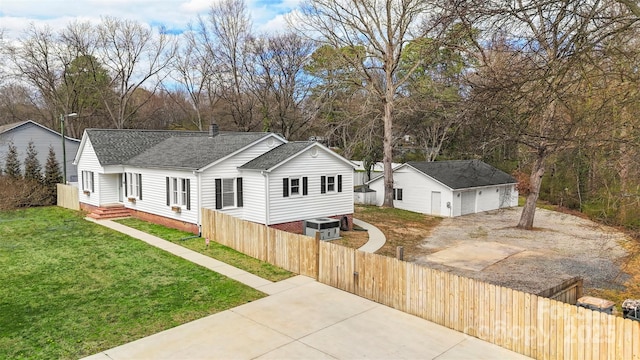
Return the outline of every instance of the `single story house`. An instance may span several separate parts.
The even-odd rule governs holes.
[[[62,140],[61,134],[33,121],[30,120],[26,121],[13,123],[0,126],[0,165],[4,168],[9,143],[12,141],[18,152],[18,158],[21,163],[21,169],[24,173],[24,160],[26,156],[27,145],[32,141],[38,153],[37,158],[44,172],[49,151],[49,147],[52,146],[62,172],[63,165]],[[65,136],[65,146],[67,154],[67,177],[66,181],[73,183],[77,182],[77,170],[73,162],[73,157],[76,153],[80,144],[80,140]]]
[[[201,229],[201,208],[215,209],[246,220],[297,233],[303,233],[303,221],[321,217],[337,218],[352,224],[353,204],[353,164],[344,158],[317,142],[289,142],[277,134],[262,132],[217,132],[217,126],[212,125],[209,132],[136,130],[86,129],[75,159],[80,180],[79,197],[81,208],[94,212],[96,217],[110,208],[125,207],[133,216],[198,233]]]
[[[393,173],[394,183],[394,206],[403,209],[438,216],[452,217],[503,208],[517,206],[518,198],[517,182],[514,177],[490,165],[478,160],[458,160],[454,161],[408,162],[394,169]],[[367,183],[371,189],[376,191],[376,205],[383,205],[384,195],[384,177],[380,176]]]

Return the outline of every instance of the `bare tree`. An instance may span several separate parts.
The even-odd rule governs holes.
[[[384,182],[385,186],[384,206],[393,207],[393,175],[391,166],[393,155],[393,126],[399,86],[405,82],[416,68],[405,69],[404,75],[400,73],[399,66],[406,44],[413,39],[423,37],[438,28],[441,12],[434,3],[422,0],[407,0],[403,1],[389,0],[307,0],[300,7],[300,16],[289,21],[293,26],[309,34],[318,34],[321,42],[337,48],[362,48],[364,58],[345,56],[343,60],[351,63],[363,86],[376,95],[383,112],[384,137],[383,142]]]
[[[258,105],[255,97],[250,94],[248,83],[248,72],[254,71],[252,64],[247,63],[247,43],[251,36],[252,26],[248,11],[244,0],[223,0],[211,6],[209,16],[205,19],[199,19],[199,27],[202,33],[208,35],[207,49],[218,61],[219,66],[216,72],[217,77],[216,81],[220,88],[218,94],[222,101],[227,115],[230,117],[236,128],[242,131],[250,131],[254,129],[260,124],[256,115]]]
[[[277,131],[287,138],[296,137],[301,130],[307,125],[314,115],[314,107],[311,103],[309,96],[314,80],[306,74],[304,69],[314,48],[314,43],[310,40],[294,33],[282,33],[284,34],[268,35],[261,39],[254,39],[251,43],[251,52],[255,64],[254,71],[248,73],[251,80],[250,87],[261,104],[264,130]]]
[[[57,34],[47,27],[38,28],[32,24],[27,30],[24,38],[18,40],[16,44],[9,46],[5,49],[15,71],[13,76],[28,83],[38,94],[38,99],[33,101],[40,101],[40,108],[48,113],[43,117],[48,120],[47,125],[52,128],[58,128],[57,118],[59,114],[70,112],[70,98],[68,89],[73,88],[74,84],[65,83],[65,71],[71,63],[79,54],[79,50],[71,44],[67,44],[61,41]]]
[[[137,22],[109,17],[105,17],[95,30],[98,38],[98,44],[95,55],[108,70],[111,80],[109,89],[114,91],[105,91],[101,94],[109,115],[115,128],[124,128],[139,108],[149,101],[161,85],[161,81],[176,51],[176,41],[161,31],[157,34],[150,28]],[[138,92],[144,83],[146,92]],[[137,92],[139,95],[134,102],[134,96]]]
[[[596,136],[598,127],[594,127],[593,117],[581,110],[580,103],[574,99],[581,94],[581,83],[597,84],[592,78],[596,76],[597,68],[588,66],[602,43],[612,35],[629,26],[630,22],[620,11],[620,7],[607,2],[582,0],[569,2],[543,1],[518,1],[511,3],[494,3],[483,23],[495,26],[484,30],[489,49],[484,45],[478,46],[481,64],[478,69],[478,76],[470,77],[476,104],[486,113],[492,113],[496,130],[501,131],[503,139],[512,139],[530,150],[531,160],[529,193],[518,226],[525,229],[533,228],[536,205],[548,157],[563,149]],[[465,9],[459,13],[474,14],[483,10],[473,12]]]
[[[211,114],[214,106],[219,99],[217,85],[215,81],[215,74],[218,68],[215,46],[206,24],[200,18],[196,26],[192,26],[184,33],[182,45],[176,55],[172,64],[172,78],[181,85],[182,91],[168,91],[172,96],[176,96],[176,102],[189,117],[191,121],[201,132],[205,124],[205,117]],[[186,94],[191,108],[183,108],[182,94]]]

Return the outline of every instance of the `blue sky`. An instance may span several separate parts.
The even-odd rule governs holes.
[[[200,14],[206,14],[209,8],[216,0],[0,0],[0,29],[4,30],[5,39],[14,39],[20,36],[24,29],[31,23],[41,26],[47,25],[54,29],[62,28],[72,20],[99,22],[101,16],[111,16],[130,19],[155,26],[162,24],[172,33],[178,33]],[[289,12],[299,4],[300,0],[245,0],[250,11],[256,31],[265,31],[284,30],[285,26],[283,15]]]

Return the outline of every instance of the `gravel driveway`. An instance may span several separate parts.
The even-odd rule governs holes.
[[[628,254],[621,245],[629,240],[626,235],[611,228],[571,215],[537,208],[534,224],[535,230],[529,231],[515,228],[523,208],[519,207],[445,219],[420,246],[424,250],[421,255],[408,260],[445,271],[532,293],[538,293],[574,276],[583,276],[585,288],[620,288],[628,277],[619,269]]]

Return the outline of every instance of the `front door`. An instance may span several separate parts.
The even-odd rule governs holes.
[[[124,185],[123,174],[119,174],[118,177],[118,183],[119,181],[118,190],[118,201],[122,203],[124,202]]]

